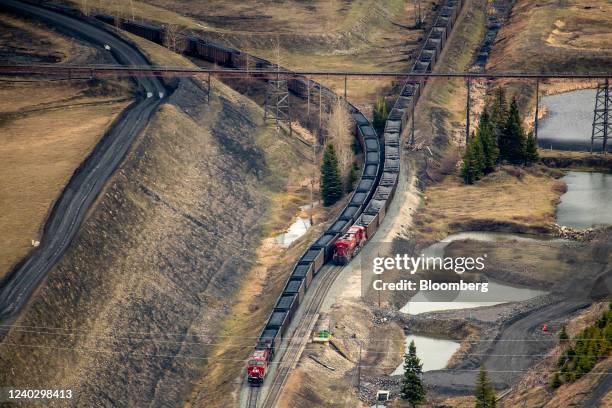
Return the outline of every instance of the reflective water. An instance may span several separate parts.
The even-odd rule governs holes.
[[[410,335],[406,337],[406,349],[407,351],[411,341],[414,340],[417,351],[417,356],[420,358],[423,365],[423,371],[439,370],[446,367],[450,358],[460,347],[460,343],[455,341],[415,335]],[[403,368],[403,362],[401,363],[391,375],[402,375],[404,371]]]
[[[577,228],[584,228],[596,225],[612,225],[612,213],[610,205],[612,202],[612,174],[597,173],[589,172],[569,172],[562,180],[567,184],[568,189],[566,193],[561,196],[561,201],[557,207],[556,218],[559,225]]]
[[[567,150],[589,150],[595,102],[595,89],[587,89],[546,96],[541,99],[541,105],[546,108],[546,116],[539,122],[538,139],[540,147]]]
[[[459,291],[453,299],[448,301],[429,301],[435,295],[426,291],[419,291],[400,311],[413,315],[429,312],[447,310],[463,309],[493,305],[513,301],[523,301],[543,294],[546,292],[527,288],[521,288],[488,280],[488,293],[483,293],[467,291]],[[488,232],[463,232],[450,235],[441,241],[426,248],[422,253],[427,257],[444,257],[445,248],[453,241],[469,239],[477,241],[494,242],[513,240],[530,242],[543,240],[535,236],[516,234]]]

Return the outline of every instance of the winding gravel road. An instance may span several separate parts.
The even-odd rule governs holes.
[[[561,319],[589,305],[589,302],[573,301],[562,301],[551,304],[518,319],[507,326],[501,333],[499,338],[495,340],[483,360],[476,363],[469,361],[456,368],[463,371],[429,371],[424,374],[426,384],[440,392],[454,394],[472,394],[479,365],[482,364],[487,368],[492,384],[496,389],[503,390],[514,384],[519,378],[548,352],[556,342],[555,333],[545,333],[541,331],[542,324]]]
[[[134,139],[145,126],[161,102],[161,96],[165,95],[166,89],[159,79],[151,78],[134,78],[139,90],[137,100],[126,108],[98,144],[92,153],[75,172],[51,211],[44,229],[44,233],[39,247],[34,250],[0,282],[0,324],[6,324],[11,321],[25,304],[49,271],[61,257],[76,234],[89,208],[102,189],[106,181],[123,159]],[[145,57],[136,47],[124,41],[117,36],[101,27],[57,12],[12,0],[0,0],[0,10],[7,10],[39,20],[54,27],[64,34],[78,38],[105,52],[110,52],[117,63],[125,65],[148,65],[149,61]],[[144,97],[149,91],[153,96],[148,98]],[[110,46],[110,51],[105,51],[104,45]]]

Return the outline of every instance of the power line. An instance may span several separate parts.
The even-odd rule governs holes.
[[[499,72],[411,72],[373,71],[325,71],[313,70],[291,71],[284,69],[237,69],[192,67],[194,68],[163,66],[122,66],[106,64],[88,65],[22,64],[0,64],[0,74],[13,75],[65,74],[72,75],[85,75],[83,79],[104,74],[135,76],[196,76],[202,74],[210,74],[221,77],[248,78],[275,78],[279,77],[288,78],[319,77],[361,77],[368,78],[377,77],[400,78],[430,78],[434,77],[453,78],[478,78],[499,79],[503,78],[544,79],[604,79],[612,77],[612,73],[573,73],[569,72],[549,73]]]
[[[227,335],[209,335],[197,331],[172,333],[166,332],[126,332],[127,336],[117,337],[113,335],[98,335],[93,337],[103,338],[133,340],[155,341],[172,343],[173,342],[187,344],[226,344],[224,343],[213,343],[191,342],[152,339],[132,337],[128,335],[134,335],[143,336],[147,335],[166,336],[191,336],[200,334],[206,337],[213,338],[225,338],[230,339],[234,338],[259,340],[259,336]],[[0,332],[3,327],[9,332],[25,333],[29,333],[45,335],[68,336],[78,336],[78,332],[86,335],[92,331],[84,329],[74,329],[39,326],[34,326],[0,325]],[[549,342],[554,338],[547,338],[545,339],[476,339],[472,340],[466,339],[449,340],[460,342],[474,343],[495,342]],[[376,340],[368,338],[361,339],[350,337],[332,337],[333,340],[346,340],[351,341],[362,340],[368,343],[380,343],[384,342],[397,343],[405,343],[406,340],[396,340],[392,339],[384,340]],[[597,338],[584,339],[574,338],[573,339],[563,340],[562,343],[568,343],[572,341],[600,341],[603,339]],[[47,331],[41,331],[44,330],[54,330],[57,332]],[[69,333],[61,333],[56,331],[63,331]],[[30,330],[32,329],[42,329],[42,330]]]
[[[58,350],[67,350],[87,352],[101,354],[125,354],[125,351],[109,350],[88,348],[68,347],[47,346],[30,344],[2,343],[0,346],[8,346],[49,349]],[[134,356],[148,357],[169,358],[192,360],[209,360],[235,362],[248,362],[249,358],[241,359],[190,356],[158,354],[152,353],[138,353],[128,352],[127,354]],[[461,369],[445,368],[447,369],[432,370],[435,371],[470,372],[479,372],[481,369]],[[510,373],[529,372],[532,370],[486,370],[491,373]],[[612,374],[612,370],[607,372],[590,372],[584,374],[594,374],[607,375]],[[361,365],[362,368],[375,368],[380,367],[377,365]],[[283,363],[281,361],[271,361],[270,365]],[[558,370],[540,370],[540,372],[548,372],[552,373]]]

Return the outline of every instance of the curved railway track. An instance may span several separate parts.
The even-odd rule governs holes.
[[[418,80],[406,81],[385,125],[384,135],[377,135],[370,123],[355,107],[346,103],[355,123],[355,133],[364,151],[364,168],[359,182],[348,203],[326,232],[310,246],[296,264],[276,305],[258,340],[257,347],[270,348],[272,357],[277,350],[276,362],[278,366],[268,383],[263,406],[271,407],[276,404],[290,372],[297,363],[318,317],[319,310],[329,290],[342,269],[337,266],[324,266],[331,258],[336,240],[354,224],[360,225],[366,228],[368,240],[374,235],[382,222],[397,187],[400,170],[400,145],[401,135],[411,117],[425,79],[421,76]],[[412,73],[425,73],[431,71],[443,48],[462,5],[462,0],[443,0],[443,4],[412,69]],[[184,37],[178,51],[211,61],[220,65],[241,68],[247,61],[256,62],[257,68],[264,69],[276,66],[268,61],[255,57],[251,57],[237,50],[230,49],[193,37]],[[165,34],[162,28],[126,21],[115,21],[109,16],[97,16],[100,20],[108,22],[155,42],[163,43]],[[320,92],[328,103],[339,99],[332,91],[309,79],[298,77],[288,80],[289,89],[295,94],[306,98],[306,93],[312,90]],[[252,407],[258,406],[261,389],[251,388],[247,393],[247,406]],[[87,39],[96,40],[96,35],[89,32],[100,28],[73,18],[76,26],[83,25],[87,27],[81,34]],[[148,92],[152,84],[155,89],[157,79],[144,77],[142,85]],[[302,316],[295,322],[292,336],[286,334],[294,315],[298,315],[298,308]],[[288,345],[282,355],[280,345],[284,340]],[[62,251],[55,251],[56,257],[50,265],[57,261]],[[306,291],[314,278],[315,283],[312,291]],[[91,202],[100,190],[91,192]],[[0,4],[9,2],[16,3],[12,0],[0,0]],[[78,224],[74,224],[74,234],[78,228]],[[88,205],[83,207],[83,215]]]

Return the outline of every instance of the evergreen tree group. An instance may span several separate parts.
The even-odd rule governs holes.
[[[343,193],[343,185],[338,163],[338,159],[332,143],[328,144],[324,153],[322,166],[321,167],[321,194],[324,206],[328,206],[332,205],[342,197]]]
[[[401,398],[409,402],[412,407],[415,407],[425,402],[426,394],[421,378],[422,374],[422,364],[416,354],[416,347],[414,341],[411,341],[408,351],[404,354],[404,374],[401,391]]]
[[[495,408],[497,398],[495,392],[490,384],[486,370],[481,366],[479,373],[476,380],[475,395],[476,400],[475,404],[475,408]]]
[[[507,102],[504,89],[500,87],[495,89],[492,97],[488,102],[480,116],[476,132],[470,135],[463,158],[463,164],[461,174],[466,184],[472,184],[484,176],[494,171],[496,166],[501,163],[507,163],[515,165],[528,165],[538,160],[537,143],[532,133],[525,135],[516,99],[513,98],[509,106]]]
[[[587,373],[600,361],[606,358],[612,350],[612,303],[610,303],[608,309],[604,311],[595,324],[584,329],[575,337],[573,344],[568,347],[559,357],[557,363],[558,370],[554,373],[550,381],[551,387],[556,388],[566,382],[573,382]],[[560,339],[567,338],[567,333],[563,327],[559,337]]]
[[[374,108],[373,117],[373,121],[372,123],[375,130],[380,134],[384,131],[385,123],[388,117],[388,111],[387,102],[383,96],[377,98]]]

